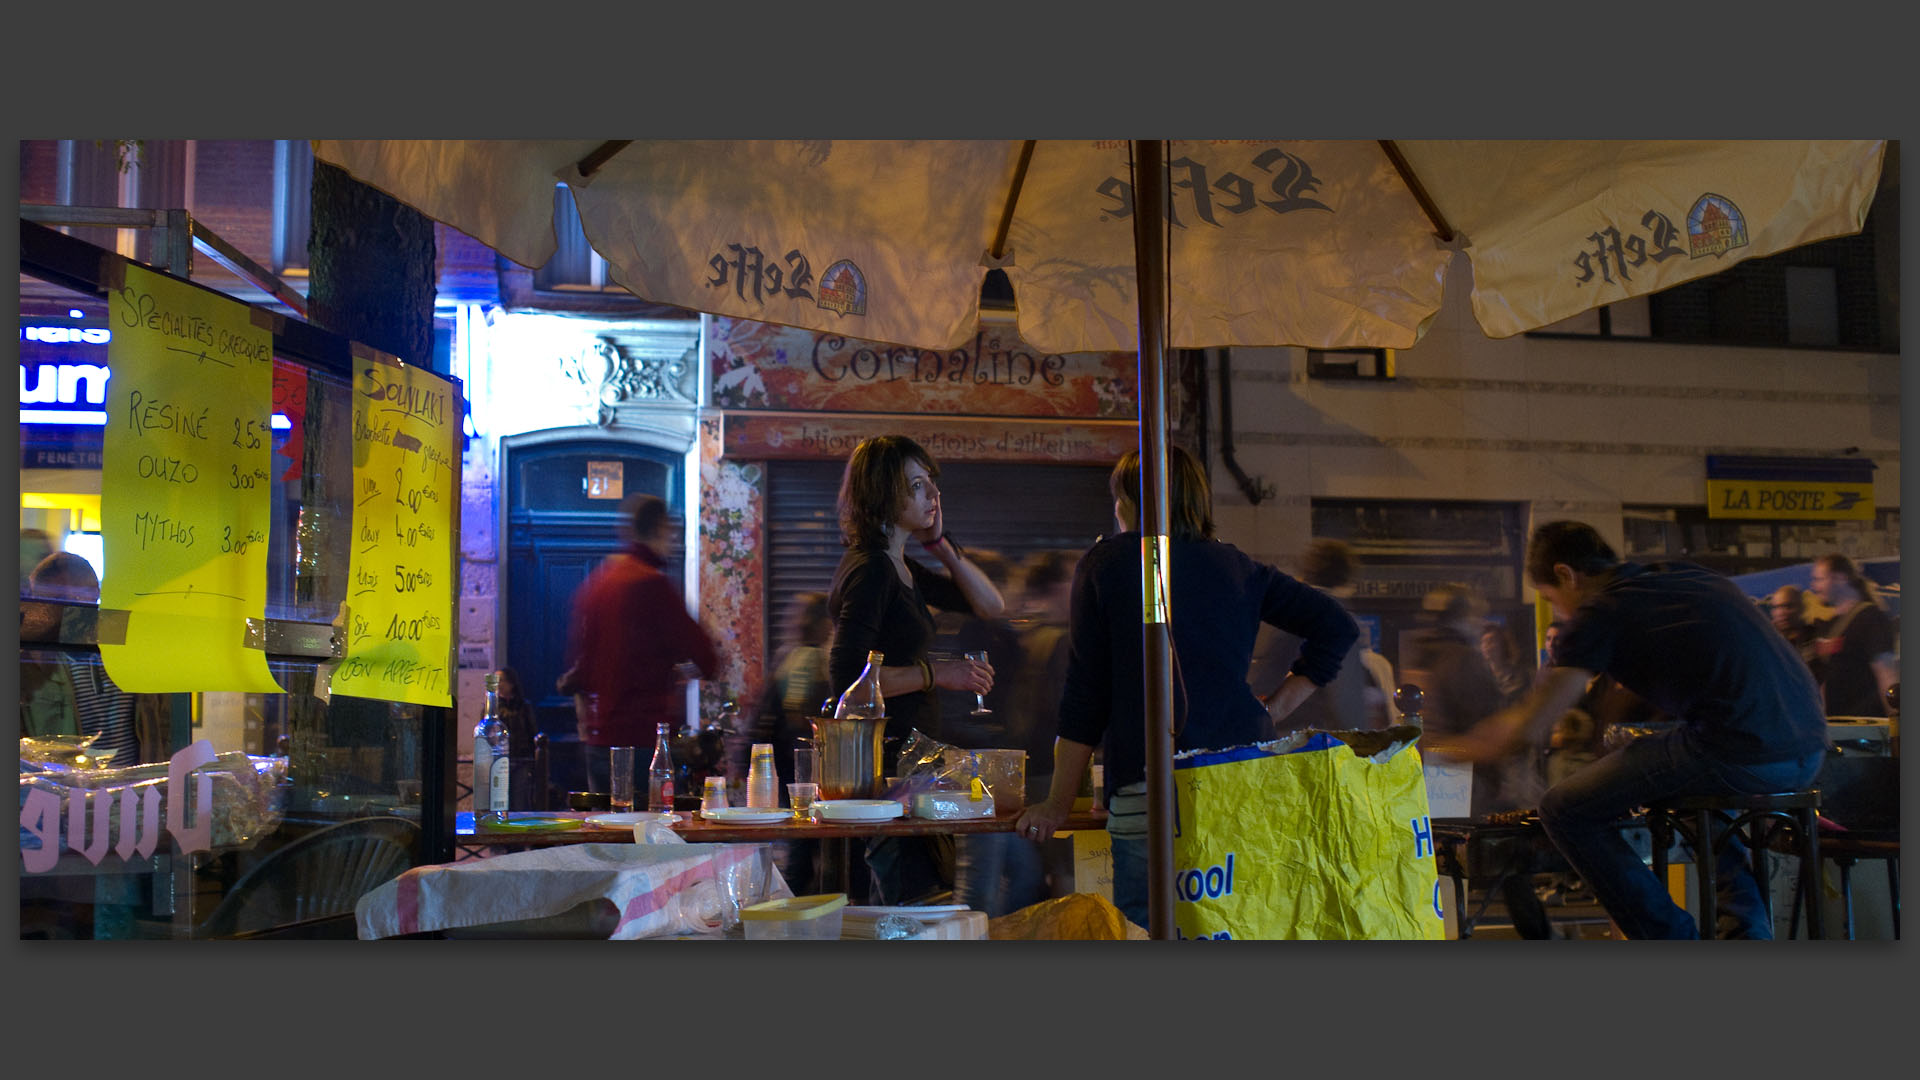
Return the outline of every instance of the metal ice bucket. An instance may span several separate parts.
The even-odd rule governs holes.
[[[876,798],[884,791],[883,780],[882,744],[886,721],[883,717],[874,719],[815,717],[812,721],[816,781],[820,799]]]

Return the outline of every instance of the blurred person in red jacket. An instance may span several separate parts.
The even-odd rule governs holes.
[[[684,710],[682,665],[690,664],[704,678],[717,672],[718,656],[711,636],[689,615],[681,586],[662,571],[673,544],[666,502],[656,496],[641,493],[622,502],[624,550],[600,563],[575,593],[567,650],[566,690],[585,700],[580,716],[584,743],[591,747],[633,746],[636,771],[644,771],[651,759],[657,723],[667,722],[670,732],[680,725]],[[598,772],[607,755],[588,752],[589,766]]]

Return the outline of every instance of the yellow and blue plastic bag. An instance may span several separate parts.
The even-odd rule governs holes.
[[[1445,935],[1422,764],[1416,749],[1398,744],[1366,758],[1333,733],[1309,731],[1297,739],[1225,750],[1188,752],[1175,757],[1174,922],[1180,939],[1442,939]],[[1377,738],[1381,732],[1342,733]]]

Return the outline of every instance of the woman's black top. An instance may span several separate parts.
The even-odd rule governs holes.
[[[944,610],[972,613],[970,604],[957,583],[909,558],[905,560],[914,582],[911,587],[901,581],[885,551],[853,547],[842,557],[829,593],[828,608],[834,627],[828,667],[831,693],[836,698],[861,675],[869,650],[883,653],[885,667],[908,666],[926,658],[926,650],[936,631],[929,604]],[[887,738],[903,738],[914,728],[934,736],[940,717],[936,690],[887,697]]]

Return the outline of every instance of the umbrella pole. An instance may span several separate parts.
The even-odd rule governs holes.
[[[1150,936],[1155,939],[1174,938],[1173,846],[1172,709],[1170,617],[1170,590],[1168,586],[1167,431],[1165,354],[1167,194],[1161,141],[1133,141],[1134,224],[1139,312],[1139,434],[1142,486],[1139,528],[1143,535],[1143,655],[1148,843],[1147,875]]]

